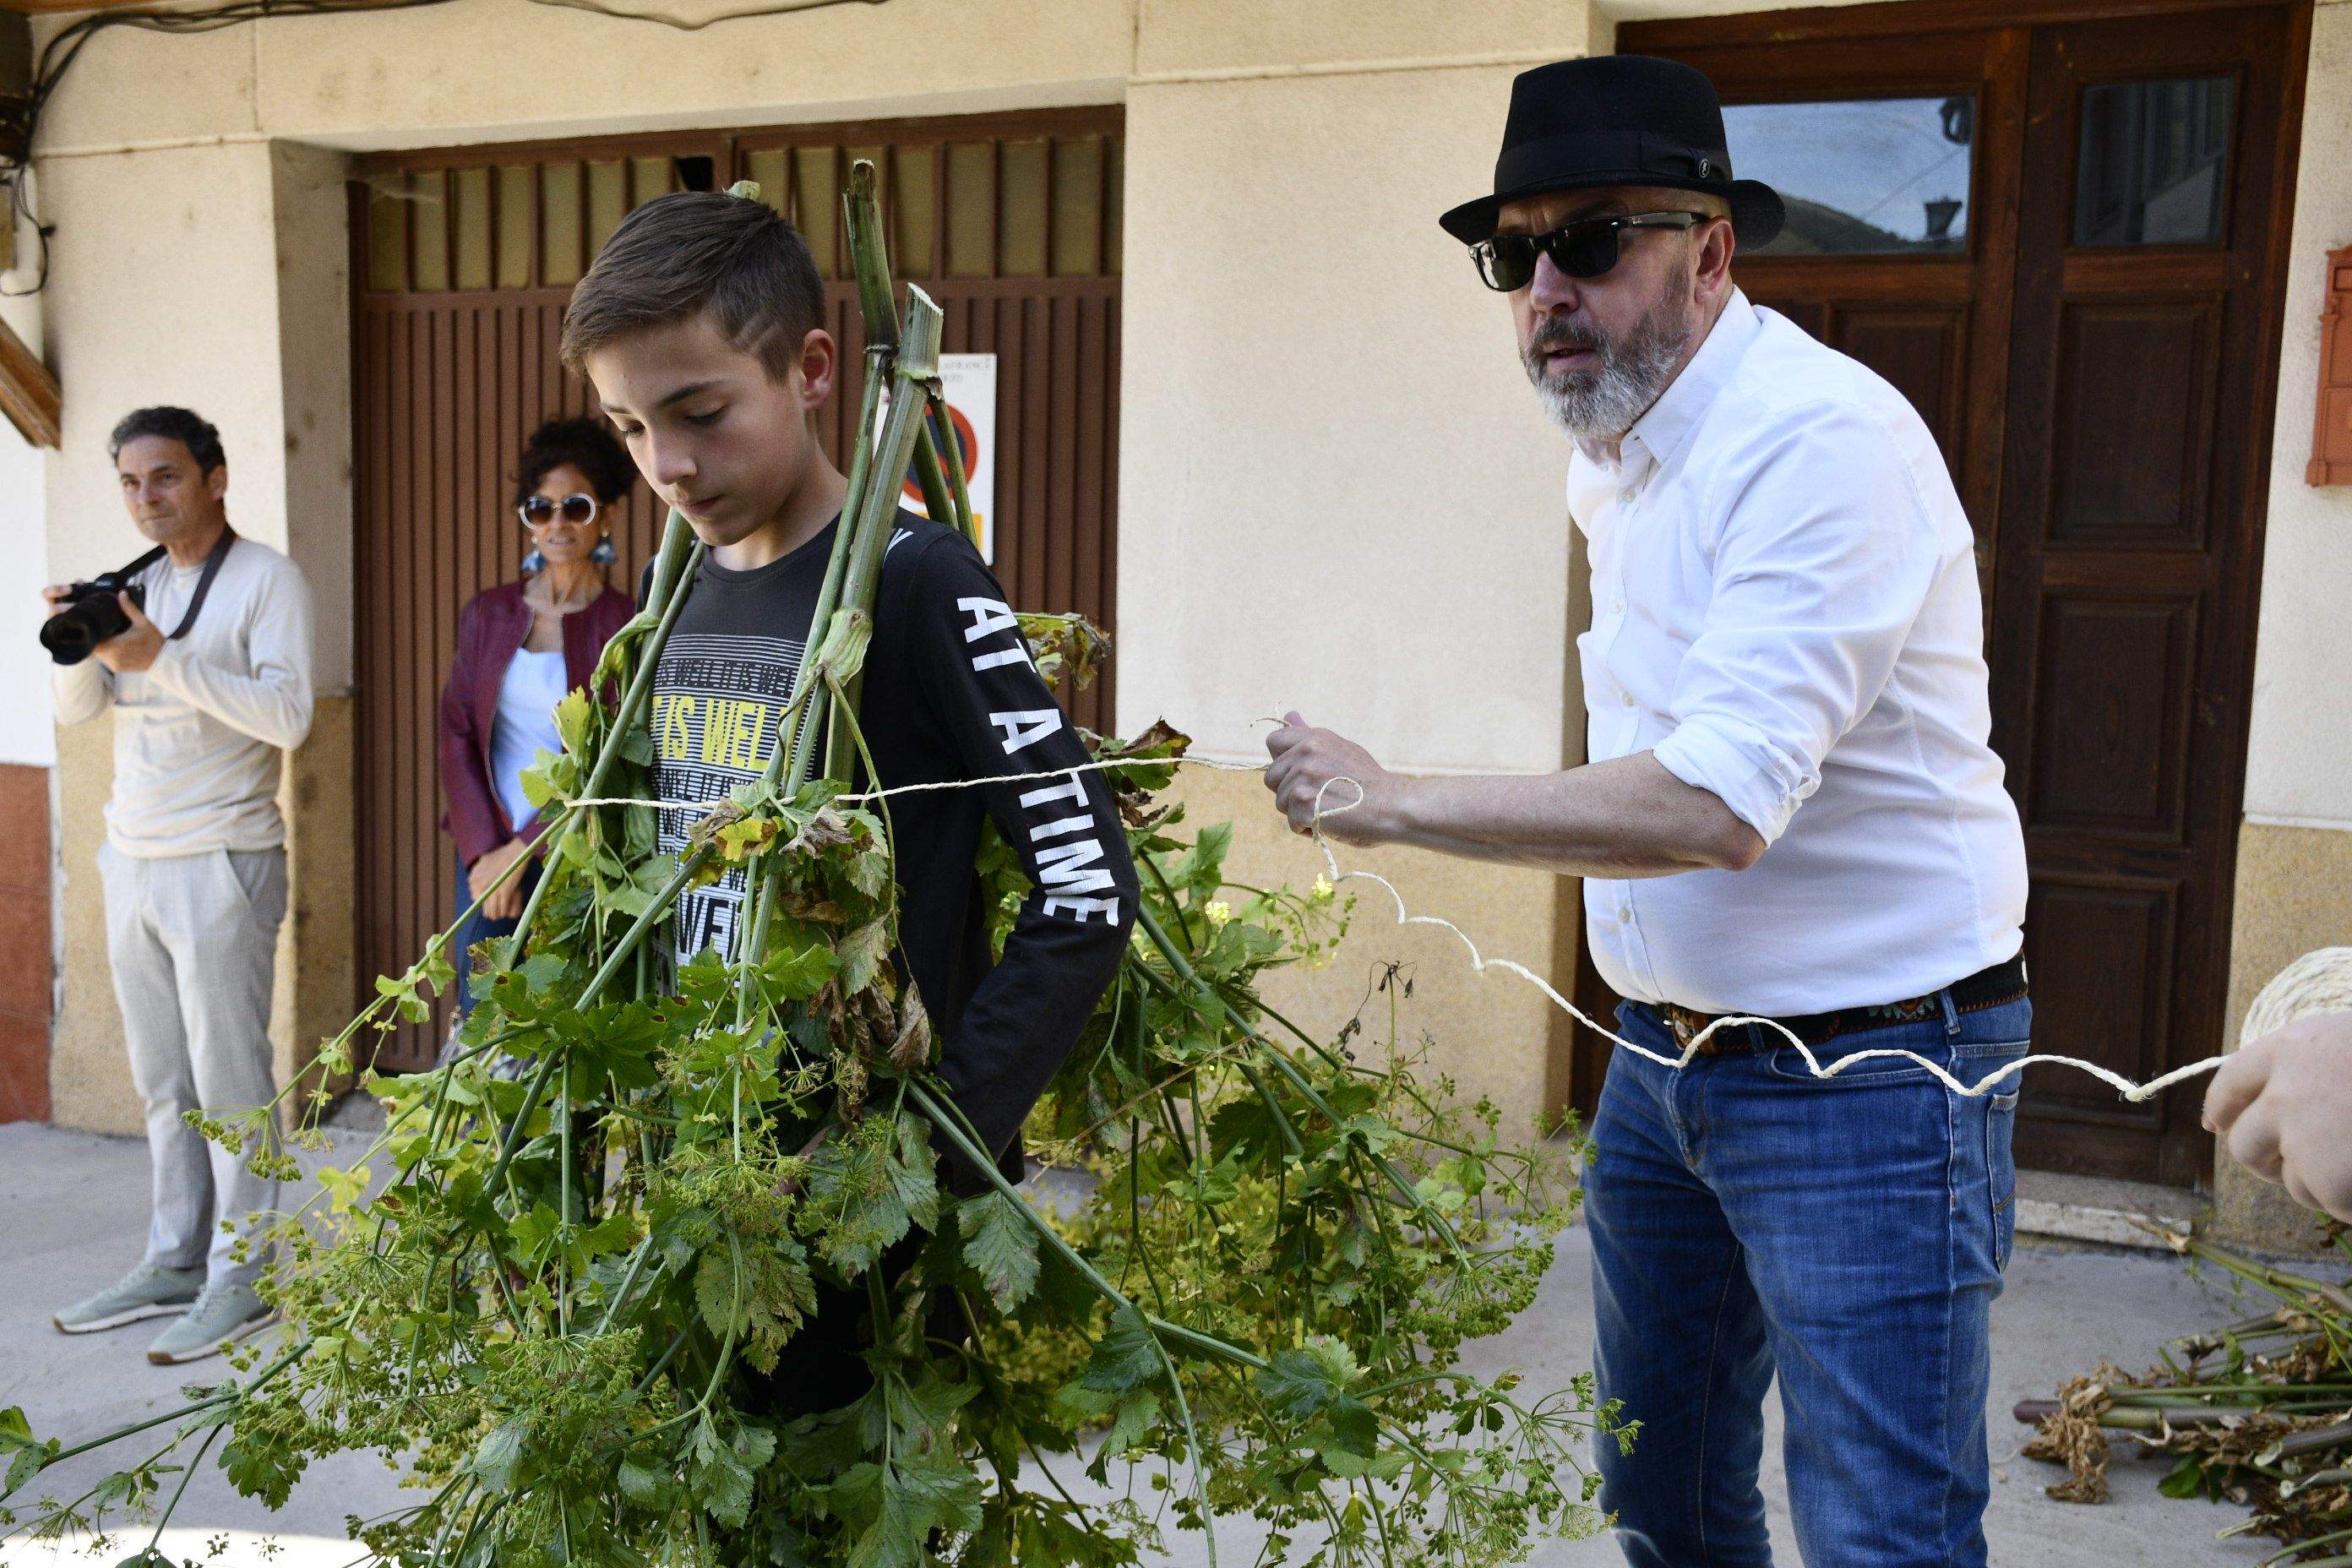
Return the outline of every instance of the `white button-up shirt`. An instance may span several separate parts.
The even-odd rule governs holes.
[[[1589,540],[1594,620],[1579,642],[1591,761],[1651,752],[1675,777],[1715,794],[1769,846],[1750,868],[1585,883],[1587,933],[1600,974],[1623,996],[1712,1011],[1785,1016],[1896,1001],[1937,990],[2019,952],[2027,881],[2021,826],[1990,742],[1989,692],[1971,531],[1930,431],[1886,381],[1736,291],[1693,360],[1620,443],[1578,441],[1568,480],[1569,511]]]

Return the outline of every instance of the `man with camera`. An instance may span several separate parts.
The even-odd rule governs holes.
[[[269,1314],[255,1290],[262,1258],[239,1242],[249,1215],[275,1205],[275,1184],[185,1121],[192,1110],[220,1120],[272,1101],[274,1087],[268,1027],[277,934],[288,900],[278,754],[303,741],[312,720],[312,619],[310,592],[299,570],[283,554],[233,532],[225,511],[227,468],[216,428],[187,409],[162,406],[133,411],[114,428],[110,443],[128,511],[154,550],[94,582],[49,588],[42,640],[57,662],[52,692],[58,723],[77,725],[115,710],[115,760],[106,843],[99,856],[111,965],[135,1084],[143,1100],[152,1164],[152,1220],[143,1260],[118,1283],[56,1315],[58,1329],[74,1334],[179,1313],[149,1351],[149,1361],[167,1365],[211,1354],[261,1325]],[[244,1137],[247,1154],[276,1152],[266,1121]]]

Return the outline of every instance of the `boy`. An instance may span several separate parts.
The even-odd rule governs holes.
[[[799,233],[761,204],[716,193],[674,193],[638,208],[615,231],[572,297],[561,342],[565,364],[585,374],[641,470],[664,501],[683,512],[709,552],[656,671],[653,709],[657,789],[666,800],[716,800],[764,769],[798,669],[845,491],[845,479],[817,445],[814,416],[834,391],[838,357],[824,320],[824,287]],[[1009,1160],[1023,1119],[1076,1041],[1118,965],[1134,915],[1138,888],[1120,821],[1100,774],[1071,772],[1066,778],[913,794],[890,802],[902,901],[898,949],[942,1043],[940,1074],[991,1152]],[[1002,589],[969,542],[951,528],[901,512],[885,555],[865,677],[860,722],[882,786],[1041,773],[1086,764],[1088,753],[1031,664]],[[847,1337],[864,1312],[821,1311],[793,1372],[792,1405],[820,1411],[857,1397],[866,1372]],[[993,819],[1034,885],[992,967],[975,860],[983,813]],[[740,868],[681,900],[675,919],[677,955],[729,950],[746,884]],[[660,847],[683,847],[696,811],[664,814]],[[950,1165],[950,1181],[970,1190],[975,1174]],[[836,1338],[846,1355],[809,1355]]]

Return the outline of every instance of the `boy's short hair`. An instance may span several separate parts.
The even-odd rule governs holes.
[[[785,381],[808,332],[825,324],[824,289],[807,244],[793,226],[762,203],[717,192],[677,192],[656,198],[632,212],[616,228],[574,290],[564,314],[560,350],[563,364],[578,373],[588,356],[626,334],[686,320],[707,309],[728,343],[760,359],[772,379]]]
[[[205,476],[226,464],[226,456],[216,426],[191,410],[174,405],[157,405],[132,410],[113,427],[109,438],[109,458],[119,458],[122,447],[133,440],[150,436],[182,442]]]

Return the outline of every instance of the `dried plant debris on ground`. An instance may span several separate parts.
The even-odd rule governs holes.
[[[2232,1503],[2252,1512],[2220,1533],[2269,1537],[2285,1544],[2265,1563],[2352,1566],[2352,1279],[2321,1278],[2247,1258],[2202,1240],[2166,1234],[2164,1238],[2196,1267],[2221,1270],[2250,1301],[2268,1300],[2267,1310],[2222,1330],[2161,1346],[2161,1364],[2136,1376],[2106,1364],[2062,1386],[2056,1401],[2025,1401],[2016,1414],[2039,1428],[2022,1452],[2030,1458],[2067,1466],[2068,1478],[2046,1489],[2062,1502],[2105,1502],[2107,1468],[2119,1442],[2174,1461],[2161,1486],[2167,1496]],[[2326,1273],[2352,1260],[2352,1230],[2332,1223],[2326,1227],[2331,1252],[2309,1268]]]
[[[1075,1212],[1045,1212],[996,1172],[934,1073],[940,1042],[891,961],[898,910],[889,800],[847,796],[858,742],[856,693],[882,548],[936,379],[937,308],[914,289],[901,333],[875,247],[870,165],[857,166],[849,213],[875,363],[837,541],[779,756],[674,856],[655,848],[645,701],[700,551],[673,515],[644,614],[614,640],[597,676],[622,695],[614,709],[575,693],[558,711],[566,749],[531,784],[559,824],[518,937],[453,954],[445,935],[323,1051],[327,1068],[349,1072],[390,1018],[422,1016],[466,963],[478,1000],[449,1058],[428,1073],[362,1080],[388,1110],[383,1134],[263,1237],[277,1253],[266,1289],[286,1328],[236,1352],[229,1375],[142,1426],[72,1442],[0,1411],[0,1534],[104,1531],[155,1515],[145,1565],[193,1468],[216,1462],[243,1493],[281,1506],[313,1458],[360,1447],[396,1456],[418,1500],[350,1528],[375,1561],[415,1568],[1136,1563],[1178,1530],[1244,1514],[1265,1522],[1272,1561],[1486,1566],[1522,1559],[1544,1535],[1597,1529],[1584,1444],[1631,1437],[1584,1380],[1544,1394],[1461,1370],[1459,1348],[1526,1311],[1575,1202],[1569,1139],[1545,1145],[1395,1048],[1375,1055],[1358,1025],[1322,1038],[1265,1005],[1260,975],[1326,954],[1347,913],[1327,882],[1303,893],[1229,883],[1223,826],[1187,835],[1167,791],[1185,740],[1162,726],[1124,747],[1102,742],[1144,888],[1134,938],[1086,1032],[1029,1121],[1031,1147],[1095,1178]],[[822,1299],[859,1317],[870,1388],[839,1408],[779,1414],[766,1373],[785,1372]],[[732,948],[673,969],[652,941],[683,889],[731,866],[750,879]],[[1099,634],[1066,619],[1031,623],[1041,661],[1074,680],[1100,655]],[[100,1447],[130,1460],[79,1497],[38,1496],[45,1470]],[[284,1169],[268,1108],[206,1129],[263,1167]],[[1087,1446],[1110,1501],[1071,1496],[1043,1460]],[[935,513],[969,522],[951,441],[925,474]],[[1005,921],[1026,890],[1001,844],[978,867]],[[897,378],[887,421],[876,413],[884,374]],[[954,1191],[941,1156],[976,1176]]]

